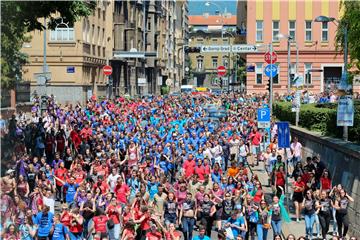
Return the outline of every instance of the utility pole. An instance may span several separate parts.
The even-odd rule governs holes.
[[[288,53],[287,56],[288,72],[288,86],[287,91],[288,89],[288,94],[290,94],[291,90],[290,86],[291,84],[291,78],[290,80],[291,70],[290,55],[290,39],[288,36],[287,43],[287,49]]]

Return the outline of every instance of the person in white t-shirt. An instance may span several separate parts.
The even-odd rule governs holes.
[[[295,136],[293,142],[290,146],[292,155],[293,155],[293,162],[294,166],[295,166],[297,162],[301,161],[302,157],[302,145],[299,141],[298,143],[298,138],[296,137]]]
[[[110,175],[108,176],[107,181],[110,187],[110,190],[113,194],[116,185],[117,183],[117,179],[122,176],[120,176],[117,171],[117,168],[112,168],[112,171]]]
[[[44,205],[48,206],[50,210],[49,211],[53,213],[55,213],[55,201],[52,193],[51,190],[47,190],[45,196],[43,196],[43,199]]]

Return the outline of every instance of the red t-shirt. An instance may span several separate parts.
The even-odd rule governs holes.
[[[321,177],[320,179],[322,190],[330,190],[331,188],[331,179],[327,178],[325,178]]]
[[[196,165],[194,160],[188,161],[190,160],[186,160],[183,165],[183,168],[185,173],[185,177],[187,178],[191,176],[195,173],[195,165]]]
[[[71,225],[69,227],[69,231],[73,233],[81,233],[83,230],[83,226],[82,224],[78,224],[78,222],[75,226]],[[70,217],[71,221],[70,219],[70,223],[72,221],[74,217]]]
[[[127,195],[125,195],[129,192],[130,188],[124,183],[120,186],[119,184],[115,186],[115,190],[114,190],[116,194],[117,200],[124,204],[126,204],[127,200]]]
[[[259,132],[253,133],[253,131],[250,135],[250,138],[252,138],[252,145],[256,145],[256,146],[260,145],[261,139],[262,137],[260,133]]]
[[[305,187],[305,186],[304,182],[300,181],[302,182],[296,182],[298,181],[294,182],[294,186],[297,187],[301,188]],[[294,192],[301,192],[303,191],[299,190],[294,189]]]
[[[161,233],[156,231],[157,232],[148,232],[146,235],[147,239],[150,240],[161,240],[162,238],[162,237]]]
[[[71,218],[68,212],[65,212],[62,216],[60,220],[61,223],[68,227],[70,227]]]
[[[140,228],[141,230],[145,230],[145,231],[149,229],[150,229],[150,215],[147,213],[145,213],[145,218],[140,224]],[[141,219],[143,215],[140,215],[140,217]]]
[[[75,178],[75,182],[78,184],[80,184],[84,179],[85,175],[84,171],[77,171],[73,172],[73,177]]]
[[[284,174],[281,172],[276,172],[276,185],[280,186],[284,186],[285,185],[285,181]]]
[[[96,234],[97,233],[106,233],[107,231],[107,222],[109,218],[108,217],[104,215],[99,215],[101,216],[97,216],[93,218],[93,220]]]
[[[205,168],[202,166],[196,166],[195,169],[195,174],[197,174],[199,178],[200,181],[203,181],[204,179],[205,172]]]
[[[116,207],[112,205],[109,205],[107,212],[106,212],[109,218],[111,218],[113,220],[114,224],[119,224],[120,222],[120,217],[118,212],[116,208],[120,208],[121,207],[117,206]]]
[[[55,176],[65,182],[65,177],[67,173],[67,169],[66,168],[62,169],[61,168],[57,168],[55,171]],[[56,185],[59,186],[63,186],[63,185],[60,181],[56,181]]]
[[[101,182],[103,183],[96,182],[98,183],[94,185],[93,187],[95,190],[98,186],[99,187],[102,193],[106,193],[109,189],[109,185],[104,181]]]

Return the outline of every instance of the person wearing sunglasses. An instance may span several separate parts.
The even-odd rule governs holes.
[[[268,231],[270,228],[270,217],[269,212],[266,201],[261,199],[260,206],[258,209],[258,215],[259,215],[256,232],[257,232],[258,240],[266,240],[267,238]]]
[[[302,205],[304,209],[304,214],[306,230],[306,238],[312,240],[313,232],[313,227],[315,220],[315,210],[316,212],[315,205],[315,200],[314,198],[311,190],[307,190],[306,193],[305,197],[303,201]]]

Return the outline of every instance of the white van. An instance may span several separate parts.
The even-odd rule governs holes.
[[[195,91],[194,86],[192,85],[181,85],[181,93],[190,93],[194,91]]]

